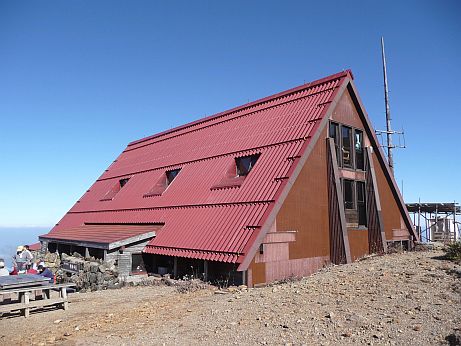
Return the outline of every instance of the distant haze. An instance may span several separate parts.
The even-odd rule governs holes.
[[[4,259],[8,268],[11,268],[12,264],[12,257],[15,253],[17,246],[22,245],[29,245],[38,242],[38,236],[47,233],[52,227],[0,227],[0,258]]]

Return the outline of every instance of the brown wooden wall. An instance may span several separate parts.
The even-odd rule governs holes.
[[[328,263],[330,254],[329,245],[328,195],[327,182],[327,165],[325,140],[327,133],[325,128],[313,149],[306,164],[302,169],[277,215],[273,231],[280,232],[295,231],[295,241],[288,242],[288,258],[285,258],[285,252],[279,251],[271,256],[271,262],[260,262],[261,256],[257,253],[249,268],[249,285],[255,285],[292,275],[296,276],[309,275]],[[277,255],[281,258],[276,259]]]
[[[335,109],[332,114],[331,119],[338,122],[355,127],[360,129],[364,129],[364,126],[359,116],[354,104],[348,91],[346,90],[342,96]]]
[[[387,240],[391,240],[393,238],[392,229],[399,229],[406,228],[403,223],[403,217],[389,185],[379,162],[374,153],[373,158],[378,188],[381,204],[383,224]]]
[[[297,231],[296,237],[296,241],[289,244],[289,258],[293,259],[324,256],[329,256],[329,238],[328,203],[327,174],[327,164],[325,138],[328,135],[325,128],[294,184],[276,218],[277,227],[277,231],[288,231],[292,230]]]
[[[350,229],[348,231],[348,235],[350,247],[352,261],[353,261],[366,255],[369,253],[368,230],[364,230],[362,229],[358,230]]]
[[[327,135],[328,126],[323,130],[308,159],[292,187],[278,214],[272,232],[296,231],[296,240],[287,243],[289,251],[287,255],[286,247],[278,246],[285,251],[274,250],[276,247],[267,247],[273,249],[270,256],[261,256],[257,254],[248,269],[248,283],[252,285],[272,281],[294,273],[298,275],[308,275],[323,266],[330,261],[329,217],[328,212],[328,193],[327,154],[325,142]],[[381,167],[374,153],[373,157],[381,203],[383,220],[387,240],[392,239],[392,229],[402,229],[402,216]],[[342,96],[330,118],[334,120],[357,128],[365,129],[348,91],[346,91]],[[348,234],[351,256],[354,260],[369,253],[368,230],[349,229]],[[364,142],[367,146],[370,142],[364,131]],[[360,174],[355,171],[349,174]],[[360,180],[365,177],[355,177]],[[375,154],[378,148],[374,148]]]

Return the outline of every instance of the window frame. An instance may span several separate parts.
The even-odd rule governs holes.
[[[355,180],[349,179],[343,179],[342,188],[343,186],[343,199],[344,209],[347,210],[356,210],[357,203],[356,198],[356,193],[355,189],[356,189],[355,185]],[[352,203],[352,207],[347,207],[346,202],[346,182],[351,182]]]
[[[166,186],[169,186],[176,178],[180,172],[181,170],[181,168],[176,168],[178,169],[169,170],[165,172],[166,182]],[[170,175],[173,175],[171,179]]]
[[[358,227],[361,228],[367,228],[368,226],[367,202],[366,189],[366,183],[365,181],[357,180],[359,181],[355,181],[356,193],[356,207],[358,215]],[[365,223],[361,225],[361,220],[360,215],[361,213],[359,208],[362,204],[364,208],[364,215]],[[362,194],[363,200],[359,202],[359,186],[362,186]]]
[[[343,125],[342,124],[340,128],[341,142],[341,157],[342,167],[352,169],[354,169],[354,160],[353,139],[353,128],[349,126]],[[344,144],[344,130],[346,130],[349,135],[349,147],[348,149],[349,153],[349,164],[345,164],[345,156],[346,152]]]
[[[248,176],[253,169],[257,162],[260,156],[259,152],[258,154],[254,154],[237,157],[235,159],[235,163],[236,177],[244,177]],[[245,159],[250,159],[249,163],[248,168],[244,167],[246,168],[245,173],[244,171],[242,175],[242,171],[240,170],[241,166],[243,166],[238,164],[244,160]]]
[[[353,142],[354,148],[354,155],[355,157],[354,162],[354,166],[356,170],[365,171],[365,158],[363,141],[364,137],[363,134],[363,130],[358,129],[354,128],[353,136],[354,140]],[[361,135],[360,136],[360,148],[357,148],[357,138],[357,134]],[[359,157],[362,159],[361,165],[363,167],[359,167],[358,163]]]
[[[342,155],[340,155],[341,151],[341,141],[340,128],[340,124],[336,122],[330,121],[329,128],[329,138],[332,138],[334,142],[337,162],[339,167],[343,166],[341,165]],[[332,137],[332,129],[334,129],[334,137]]]
[[[365,130],[360,128],[330,120],[328,130],[328,137],[334,139],[337,159],[338,167],[342,169],[351,170],[366,171],[365,158],[365,153],[364,138]],[[344,150],[343,151],[344,145],[342,131],[343,128],[351,129],[351,138],[350,159],[351,165],[345,165],[343,160]],[[358,168],[357,162],[356,141],[356,136],[355,136],[357,132],[361,134],[362,143],[361,143],[363,162],[363,168]],[[337,142],[332,135],[332,127],[335,127],[338,131],[339,139]]]

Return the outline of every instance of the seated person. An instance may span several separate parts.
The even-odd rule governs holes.
[[[9,275],[9,271],[5,268],[5,264],[3,259],[0,259],[0,276],[7,276]]]
[[[38,267],[38,269],[39,275],[43,276],[47,278],[49,278],[49,282],[52,283],[54,283],[54,275],[51,271],[51,270],[45,267],[44,265],[40,264]]]
[[[26,274],[38,274],[39,272],[37,270],[33,269],[34,268],[30,265],[26,265]]]

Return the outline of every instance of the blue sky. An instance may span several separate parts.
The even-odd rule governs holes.
[[[118,155],[128,142],[348,68],[352,69],[362,99],[375,127],[381,129],[385,127],[380,49],[380,36],[385,36],[393,124],[396,129],[405,128],[407,148],[395,152],[397,182],[404,182],[404,196],[407,201],[461,201],[460,167],[461,69],[461,3],[457,1],[293,1],[227,2],[205,1],[12,1],[2,0],[0,4],[0,177],[3,184],[0,195],[0,226],[49,226],[54,225]]]

